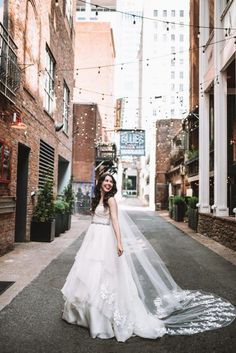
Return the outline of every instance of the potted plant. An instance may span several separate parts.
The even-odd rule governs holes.
[[[52,182],[45,178],[44,186],[40,190],[38,194],[36,206],[34,208],[32,216],[31,227],[31,240],[34,241],[50,242],[54,240],[55,234],[55,221],[53,193],[53,187]]]
[[[188,226],[192,229],[196,231],[197,231],[198,221],[198,207],[197,209],[198,198],[195,196],[188,198]]]
[[[58,236],[65,231],[64,228],[64,219],[63,215],[65,212],[65,205],[63,200],[57,199],[59,200],[55,200],[54,204],[55,212],[55,236]]]
[[[68,205],[65,205],[66,209],[65,212],[67,219],[67,223],[66,230],[69,230],[71,227],[71,215],[73,212],[75,199],[75,195],[72,186],[72,180],[71,178],[69,182],[67,185],[64,189],[63,194],[63,199],[66,203]]]
[[[173,217],[175,221],[183,221],[184,219],[186,206],[185,199],[181,196],[177,196],[179,195],[175,196],[174,195],[173,206]]]
[[[169,204],[168,208],[169,210],[169,214],[170,218],[173,218],[173,206],[174,196],[169,196],[169,200],[168,198]]]

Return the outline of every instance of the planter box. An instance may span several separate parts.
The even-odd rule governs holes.
[[[40,222],[32,221],[31,224],[31,236],[30,240],[33,241],[46,242],[50,242],[54,240],[55,234],[55,218],[54,220],[47,222]]]
[[[184,220],[185,212],[185,205],[175,205],[174,203],[173,208],[173,218],[175,221],[182,222]]]
[[[63,231],[63,214],[59,213],[56,213],[55,216],[55,235],[56,237],[60,235]]]
[[[198,211],[199,210],[195,209],[189,207],[188,212],[188,224],[189,228],[193,229],[193,230],[197,231],[198,223]]]
[[[71,226],[71,214],[70,213],[66,213],[66,230],[70,230]]]

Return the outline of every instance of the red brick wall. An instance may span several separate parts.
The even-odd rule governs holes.
[[[182,124],[180,119],[163,119],[157,121],[156,126],[157,131],[156,148],[156,202],[157,208],[163,209],[167,208],[168,202],[168,186],[166,180],[166,172],[170,166],[170,162],[171,142],[173,138],[181,128]]]
[[[74,134],[73,143],[73,180],[76,182],[91,182],[94,168],[95,167],[96,149],[96,142],[101,135],[101,118],[97,108],[97,104],[74,104],[74,127],[73,136]]]
[[[63,2],[59,1],[59,6],[55,8],[55,2],[50,0],[22,1],[9,1],[9,32],[18,47],[17,53],[18,61],[22,69],[21,85],[17,93],[16,106],[12,105],[8,108],[9,116],[1,118],[0,140],[6,141],[12,148],[12,178],[7,193],[11,196],[16,197],[18,145],[19,142],[30,148],[28,177],[27,210],[27,229],[25,242],[30,240],[30,224],[33,206],[33,201],[31,197],[31,192],[37,190],[38,186],[39,148],[40,138],[55,149],[54,176],[54,190],[56,195],[57,187],[58,155],[71,162],[72,150],[71,132],[72,128],[72,117],[70,118],[68,135],[62,131],[55,133],[54,121],[63,122],[63,81],[65,81],[70,90],[72,99],[73,87],[73,60],[74,54],[73,43],[74,37],[63,12]],[[44,98],[44,81],[45,53],[46,43],[50,49],[56,61],[56,67],[55,94],[57,98],[53,115],[49,116],[44,110],[43,102]],[[13,246],[15,230],[14,214],[0,215],[0,254]],[[12,113],[17,110],[22,112],[23,121],[27,126],[27,132],[11,129]],[[0,98],[0,112],[6,113],[6,106]],[[70,102],[70,111],[72,116],[72,102]],[[35,7],[31,4],[35,3]]]

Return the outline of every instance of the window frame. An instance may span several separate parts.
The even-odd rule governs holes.
[[[54,102],[55,94],[54,90],[55,86],[55,76],[56,62],[47,44],[46,46],[45,74],[44,91],[44,108],[47,113],[51,116],[52,116],[54,108]]]
[[[65,0],[65,16],[67,19],[70,26],[71,27],[72,27],[73,21],[73,4],[72,0]]]
[[[0,153],[0,184],[8,184],[11,182],[12,166],[12,149],[10,145],[6,143],[2,140],[0,140],[0,145],[2,145],[2,150]],[[3,177],[4,173],[4,160],[5,162],[4,155],[4,151],[7,146],[9,152],[8,167],[8,173],[9,177],[7,178],[5,178]]]
[[[69,121],[70,103],[70,90],[64,79],[63,88],[63,125],[63,131],[67,134],[68,134],[69,126]]]

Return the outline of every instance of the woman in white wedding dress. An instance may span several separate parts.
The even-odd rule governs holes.
[[[167,334],[175,335],[192,334],[225,326],[231,323],[236,315],[235,307],[227,301],[215,295],[198,291],[183,290],[174,281],[161,259],[151,246],[127,214],[119,214],[119,223],[117,206],[114,196],[117,191],[116,182],[113,176],[109,174],[102,174],[95,188],[95,196],[92,201],[92,222],[88,230],[63,287],[62,291],[65,302],[62,318],[70,323],[89,328],[91,337],[97,337],[105,339],[114,337],[119,341],[123,342],[133,335],[154,339]]]

